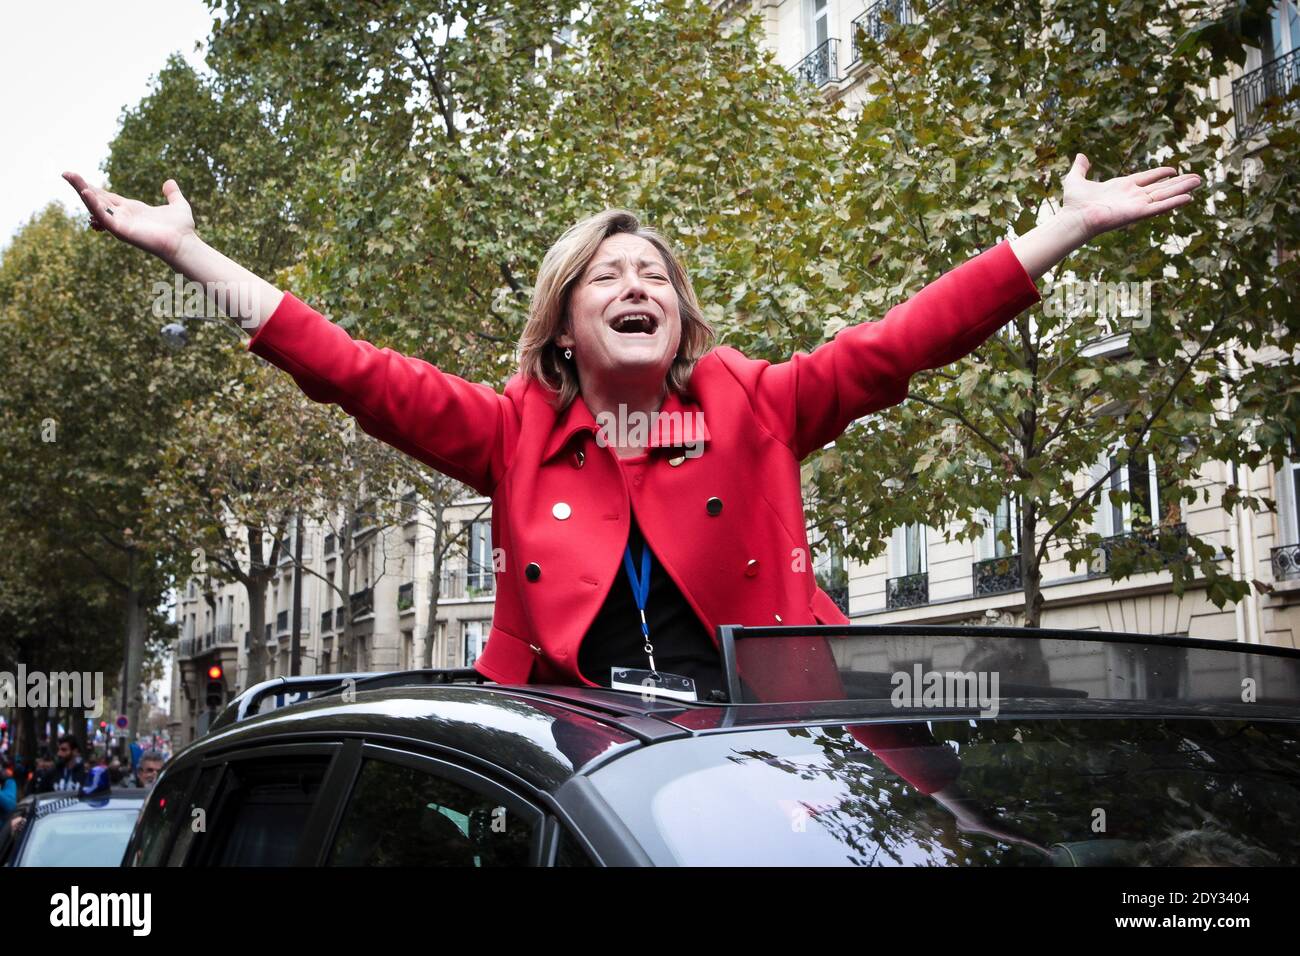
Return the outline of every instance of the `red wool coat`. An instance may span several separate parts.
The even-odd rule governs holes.
[[[649,461],[627,479],[613,449],[597,443],[597,424],[581,397],[558,415],[545,388],[516,375],[500,393],[411,358],[354,339],[290,293],[257,331],[248,348],[291,374],[310,399],[340,404],[369,433],[492,498],[493,545],[504,555],[489,643],[474,667],[493,681],[591,684],[577,670],[579,645],[621,570],[632,508],[656,557],[711,634],[720,624],[799,625],[848,622],[814,580],[805,527],[799,469],[801,460],[837,437],[853,420],[902,401],[912,374],[948,364],[969,353],[1014,316],[1040,299],[1037,288],[1005,241],[942,276],[877,321],[846,328],[827,344],[778,364],[748,358],[732,348],[717,347],[698,361],[691,382],[693,401],[668,397],[663,412],[703,413],[703,453],[685,458],[670,434],[652,435]],[[801,678],[784,673],[784,683],[805,681],[802,693],[827,689],[827,670],[806,667]],[[767,683],[764,675],[745,673],[755,688]]]

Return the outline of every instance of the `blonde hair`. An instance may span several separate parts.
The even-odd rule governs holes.
[[[556,393],[556,407],[563,412],[581,391],[574,363],[565,360],[554,340],[565,323],[573,284],[584,272],[603,240],[620,232],[638,236],[652,243],[663,257],[671,284],[677,293],[682,330],[678,351],[667,376],[668,386],[682,396],[689,395],[689,380],[696,362],[710,349],[715,333],[704,318],[687,273],[665,237],[655,229],[642,225],[636,215],[623,209],[607,209],[571,225],[550,248],[542,260],[526,324],[519,342],[520,373]]]

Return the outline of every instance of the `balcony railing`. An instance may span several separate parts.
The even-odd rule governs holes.
[[[1132,556],[1139,559],[1146,555],[1170,549],[1180,541],[1186,551],[1187,530],[1184,522],[1164,527],[1140,528],[1102,539],[1099,548],[1100,553],[1089,568],[1089,577],[1097,577],[1107,575],[1116,555]],[[1174,562],[1178,557],[1164,554],[1161,558],[1162,567]]]
[[[838,70],[838,38],[828,38],[794,66],[792,72],[798,79],[818,87],[831,82],[837,82],[841,79]]]
[[[886,605],[888,609],[911,607],[929,603],[928,586],[928,571],[889,579],[886,583]]]
[[[483,597],[491,597],[494,593],[495,579],[491,571],[475,571],[472,575],[464,568],[444,568],[441,575],[440,600],[462,600]]]
[[[278,561],[279,565],[289,564],[293,562],[296,546],[294,541],[291,537],[280,541],[280,553]],[[304,538],[303,543],[302,561],[307,563],[311,558],[311,549],[309,539]]]
[[[405,611],[414,607],[414,582],[409,582],[399,586],[397,600],[397,604],[399,611]]]
[[[365,615],[373,613],[373,587],[368,587],[360,591],[354,592],[351,596],[350,604],[351,616],[354,621]]]
[[[220,645],[233,643],[232,624],[218,624],[214,629],[207,632],[195,641],[196,652],[206,651]]]
[[[1300,50],[1294,50],[1289,53],[1270,62],[1244,75],[1233,82],[1233,103],[1238,140],[1247,138],[1261,129],[1263,108],[1271,101],[1285,99],[1300,83]]]
[[[276,634],[288,634],[291,628],[291,609],[288,609],[277,612],[276,623]],[[310,609],[306,607],[301,607],[301,621],[304,626],[310,626],[306,623],[310,620]]]
[[[221,645],[228,645],[234,643],[233,627],[230,623],[217,625],[212,629],[196,636],[182,638],[179,643],[178,650],[178,658],[186,659],[197,656]]]
[[[1020,558],[1017,553],[976,562],[972,566],[972,587],[974,596],[997,594],[1019,590],[1023,587],[1021,572]]]
[[[891,23],[905,25],[915,22],[916,16],[908,0],[876,0],[860,15],[852,21],[852,41],[854,63],[862,58],[861,39],[864,35],[877,42],[883,42]]]
[[[352,527],[354,535],[359,536],[367,533],[376,527],[376,520],[374,512],[375,502],[371,500],[359,504],[354,515]]]
[[[1274,581],[1300,579],[1300,544],[1273,548],[1271,552],[1271,561]]]

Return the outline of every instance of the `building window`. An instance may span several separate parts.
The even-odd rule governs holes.
[[[999,503],[989,522],[989,536],[988,555],[994,558],[1010,556],[1019,553],[1020,512],[1018,498],[1014,495],[1006,495]]]
[[[469,530],[467,572],[467,586],[482,591],[492,589],[494,580],[492,553],[491,522],[480,520],[472,522]]]
[[[1292,542],[1300,544],[1300,462],[1294,458],[1289,462],[1290,480],[1290,486],[1292,497],[1292,526],[1290,530]]]
[[[823,44],[830,37],[829,24],[830,13],[828,0],[808,0],[810,23],[808,52],[815,50]]]
[[[893,575],[886,582],[886,609],[908,607],[929,603],[926,527],[919,523],[913,523],[894,529],[890,550]]]
[[[928,571],[926,540],[926,530],[924,525],[919,523],[911,523],[896,531],[896,570],[898,576],[912,575]]]
[[[1113,536],[1159,525],[1164,517],[1176,519],[1178,506],[1159,477],[1157,462],[1146,451],[1139,449],[1130,457],[1126,450],[1116,450],[1108,458],[1108,468],[1111,472],[1109,483],[1110,492],[1127,492],[1127,500],[1115,502],[1108,495],[1103,503],[1109,520],[1108,533]]]
[[[813,552],[813,572],[818,585],[846,615],[849,611],[847,572],[843,555],[836,546],[836,541],[843,541],[847,534],[847,527],[844,522],[838,521],[835,536],[822,534],[818,529],[810,529],[810,542]]]
[[[491,624],[491,620],[464,621],[462,625],[464,660],[463,667],[471,667],[480,655],[487,642]]]
[[[1267,27],[1259,38],[1263,62],[1268,63],[1281,58],[1292,52],[1300,49],[1300,11],[1295,0],[1279,0],[1272,9]]]

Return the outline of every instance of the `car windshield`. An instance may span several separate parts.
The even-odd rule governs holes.
[[[951,626],[866,626],[801,630],[793,628],[723,629],[724,652],[734,657],[739,673],[739,692],[730,696],[737,703],[867,700],[891,701],[897,707],[951,707],[988,711],[995,700],[1038,698],[1084,701],[1163,701],[1189,705],[1215,703],[1294,708],[1300,705],[1300,655],[1288,650],[1182,638],[1148,638],[1100,633]]]
[[[30,824],[32,828],[16,865],[25,867],[46,866],[107,867],[119,866],[138,814],[132,809],[104,809],[102,810],[60,812],[36,819]]]
[[[785,728],[722,733],[656,744],[617,760],[591,774],[592,782],[632,831],[656,865],[854,865],[863,866],[1300,865],[1300,725],[1285,722],[1206,719],[1020,719],[1007,718]]]

